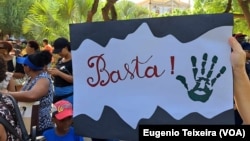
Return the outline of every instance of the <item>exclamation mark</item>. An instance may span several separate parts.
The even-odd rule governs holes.
[[[174,74],[174,56],[172,56],[170,57],[171,61],[170,59],[171,63],[171,74]]]

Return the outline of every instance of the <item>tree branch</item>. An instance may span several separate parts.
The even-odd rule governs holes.
[[[94,0],[93,5],[92,3],[92,8],[89,12],[88,10],[87,21],[85,22],[92,22],[93,17],[94,15],[97,11],[99,0]]]
[[[115,4],[117,0],[107,0],[107,1],[106,5],[102,8],[102,13],[104,21],[109,21],[110,20],[109,15],[108,15],[110,10],[112,9],[112,15],[112,19],[116,18],[114,17],[113,16],[115,16],[116,15],[117,17],[116,13],[116,9],[115,11],[114,4]]]
[[[230,9],[231,11],[232,5],[232,0],[228,0],[227,6],[224,12],[225,13],[229,13]]]
[[[244,14],[244,16],[248,24],[248,28],[250,28],[250,16],[249,5],[248,7],[249,0],[238,0],[239,5],[241,8]]]

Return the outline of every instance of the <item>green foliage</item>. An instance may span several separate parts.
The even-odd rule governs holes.
[[[28,12],[28,16],[25,18],[22,26],[22,30],[24,34],[28,34],[32,36],[33,36],[34,39],[41,40],[44,38],[52,39],[50,38],[54,36],[50,36],[52,35],[56,35],[61,32],[60,31],[60,30],[64,30],[60,22],[62,21],[59,21],[57,16],[58,12],[57,7],[58,7],[58,3],[55,2],[57,1],[46,0],[42,0],[44,1],[37,1],[33,4]]]
[[[63,0],[65,1],[59,0],[39,0],[41,1],[36,1],[32,6],[28,12],[28,16],[24,19],[24,22],[22,26],[22,30],[24,34],[31,34],[36,40],[40,40],[40,41],[44,38],[49,38],[47,39],[53,40],[61,36],[68,38],[69,38],[69,24],[82,22],[86,20],[87,13],[87,9],[90,9],[90,5],[92,0]]]
[[[192,13],[195,14],[205,14],[220,13],[224,13],[227,6],[228,0],[194,0],[194,7]],[[245,19],[234,18],[234,26],[233,33],[242,33],[250,35],[250,31],[248,28],[248,24]],[[230,13],[237,14],[243,14],[240,6],[239,5],[237,0],[233,0],[232,3],[232,7]]]
[[[21,27],[24,17],[28,16],[27,15],[27,12],[30,6],[33,2],[33,0],[15,1],[17,0],[4,0],[6,1],[1,1],[0,6],[0,29],[2,30],[3,34],[8,34],[16,36],[14,37],[18,37],[22,36]]]
[[[176,9],[171,13],[165,13],[161,16],[187,15],[191,15],[190,14],[194,15],[199,14],[209,14],[224,13],[226,9],[228,1],[229,0],[194,0],[194,4],[192,9],[184,10]],[[234,26],[233,33],[243,33],[249,35],[250,35],[250,31],[248,28],[248,24],[245,19],[234,18]],[[229,11],[230,13],[237,14],[243,14],[240,6],[239,5],[237,0],[233,0],[232,3],[231,11]]]
[[[118,15],[118,20],[124,20],[133,19],[144,18],[148,18],[150,14],[149,10],[146,8],[139,6],[138,6],[134,3],[127,0],[121,0],[116,3],[116,7]]]
[[[96,22],[103,21],[102,12],[101,14],[102,10],[101,10],[105,5],[106,4],[105,1],[99,1],[99,2],[98,6],[97,11],[93,17],[93,22]],[[90,10],[91,10],[91,8],[87,9]],[[92,7],[92,2],[91,5]]]
[[[77,5],[76,10],[77,10],[79,14],[75,15],[74,15],[76,20],[75,23],[83,23],[85,22],[87,18],[87,14],[88,12],[91,8],[93,0],[76,0]]]
[[[194,0],[194,4],[193,13],[196,14],[209,14],[218,13],[222,13],[224,12],[227,5],[227,1],[229,0],[202,0],[203,1],[198,0]]]
[[[69,38],[69,24],[76,23],[84,23],[86,20],[88,11],[92,9],[93,0],[25,0],[21,1],[13,0],[2,0],[0,3],[0,28],[4,34],[8,33],[14,35],[17,37],[21,36],[24,34],[26,38],[30,38],[38,40],[42,40],[44,38],[49,38],[51,41],[59,36],[64,36]],[[125,0],[120,0],[115,3],[115,7],[117,11],[118,20],[123,20],[143,18],[168,16],[183,15],[204,14],[223,13],[226,8],[228,0],[194,0],[194,5],[192,9],[185,10],[175,9],[170,13],[159,14],[148,11],[150,10],[146,7],[141,7],[132,2]],[[238,33],[241,32],[250,35],[250,30],[247,28],[249,23],[247,23],[244,19],[234,18],[234,33]],[[106,0],[100,0],[99,5],[97,11],[93,17],[93,22],[98,21],[103,21],[101,10],[104,6],[106,4]],[[230,13],[242,14],[242,11],[238,4],[238,0],[233,0],[231,9]]]

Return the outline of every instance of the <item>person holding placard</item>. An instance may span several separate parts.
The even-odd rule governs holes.
[[[250,124],[250,109],[249,111],[250,103],[250,93],[249,95],[250,89],[250,83],[246,70],[245,61],[246,63],[246,53],[241,46],[234,36],[229,38],[229,43],[232,49],[231,57],[231,61],[233,69],[233,76],[234,82],[233,86],[234,90],[234,98],[236,107],[243,121],[243,124]]]

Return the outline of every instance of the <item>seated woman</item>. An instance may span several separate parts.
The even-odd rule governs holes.
[[[36,135],[42,135],[43,131],[54,127],[54,125],[52,121],[51,120],[50,115],[51,107],[53,99],[53,93],[54,93],[52,80],[50,76],[47,72],[44,71],[44,66],[50,63],[52,56],[50,52],[46,51],[42,51],[42,52],[35,53],[27,56],[18,58],[17,61],[18,63],[23,64],[25,73],[29,76],[29,78],[22,88],[22,90],[17,92],[10,92],[2,91],[2,93],[11,95],[19,102],[32,102],[39,101],[40,105],[39,106],[38,116],[39,118],[37,127],[37,131],[38,131]]]
[[[0,83],[0,90],[15,91],[15,81],[13,77],[12,78],[13,74],[13,73],[7,71],[7,67],[6,62],[1,54],[0,55],[0,67],[1,65],[0,70],[5,73],[0,74],[0,78],[1,76],[0,80],[1,80]],[[2,80],[2,77],[3,78],[5,79]]]
[[[5,77],[4,75],[5,79],[2,81],[0,81],[0,90],[16,91],[15,85],[16,83],[15,84],[14,74],[16,74],[12,71],[9,71],[9,65],[10,63],[13,64],[12,60],[13,58],[13,56],[9,55],[9,54],[12,49],[12,45],[10,43],[6,42],[0,41],[0,51],[1,61],[0,59],[2,67],[0,69],[4,69],[5,71]]]
[[[14,114],[13,106],[9,98],[8,97],[2,96],[0,102],[0,117],[8,122],[12,127],[17,134],[21,137],[21,131],[20,127],[17,122],[17,120]],[[10,80],[8,79],[11,79],[12,75],[8,75],[6,63],[6,62],[1,54],[0,57],[0,89],[4,91],[6,91],[7,90],[9,85],[8,85]],[[13,140],[17,140],[18,138],[8,130],[4,130],[6,129],[2,123],[1,125],[2,120],[0,123],[0,141]]]

